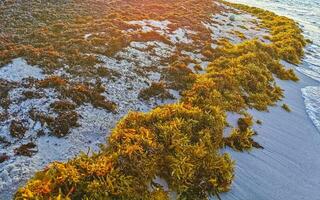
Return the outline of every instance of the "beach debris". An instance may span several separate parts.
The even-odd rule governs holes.
[[[281,106],[285,111],[290,112],[291,112],[291,108],[286,104],[285,103]]]

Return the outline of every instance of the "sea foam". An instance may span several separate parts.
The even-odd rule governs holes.
[[[313,86],[309,86],[302,89],[302,93],[304,98],[305,105],[309,116],[319,131],[320,132],[320,91],[320,87]]]

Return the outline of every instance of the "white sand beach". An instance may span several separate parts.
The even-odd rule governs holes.
[[[231,191],[222,195],[222,200],[304,200],[320,200],[320,134],[314,125],[306,112],[301,90],[302,88],[319,84],[319,83],[304,75],[295,70],[300,79],[299,83],[277,80],[277,82],[285,91],[285,97],[282,102],[279,102],[277,107],[271,107],[269,112],[258,112],[254,110],[250,111],[255,118],[262,121],[262,125],[255,125],[254,128],[258,134],[255,138],[265,149],[255,149],[248,153],[228,151],[236,161],[236,166],[235,179]],[[293,111],[289,113],[279,107],[284,103],[288,104]]]

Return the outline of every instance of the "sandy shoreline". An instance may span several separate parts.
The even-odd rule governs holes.
[[[228,150],[236,162],[236,166],[235,179],[230,192],[222,195],[222,200],[268,200],[272,199],[277,200],[300,200],[304,199],[309,200],[319,200],[320,176],[320,134],[314,125],[306,112],[303,98],[301,93],[301,89],[307,86],[313,86],[320,83],[295,70],[300,79],[299,83],[277,80],[278,85],[285,90],[283,102],[278,102],[277,105],[288,104],[292,110],[290,114],[278,106],[269,108],[269,113],[252,110],[250,112],[255,118],[260,120],[264,123],[253,127],[259,133],[254,139],[264,147],[264,150],[256,149],[248,153],[240,153]]]

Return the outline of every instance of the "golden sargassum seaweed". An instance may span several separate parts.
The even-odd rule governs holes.
[[[148,32],[138,31],[139,26],[130,24],[125,22],[136,20],[150,19],[157,20],[168,20],[172,23],[168,27],[174,31],[178,27],[192,27],[193,30],[201,33],[201,35],[191,35],[194,42],[192,45],[199,47],[203,46],[203,42],[211,42],[210,32],[202,24],[202,22],[210,19],[212,13],[216,13],[220,12],[221,8],[213,4],[211,0],[178,0],[174,1],[156,0],[132,0],[128,1],[118,0],[111,0],[107,1],[97,0],[86,0],[88,1],[76,0],[65,1],[57,0],[48,0],[45,5],[40,1],[33,0],[21,2],[5,1],[0,4],[0,17],[3,21],[0,25],[0,66],[7,64],[13,59],[19,57],[23,57],[31,64],[40,66],[49,72],[66,65],[72,67],[79,66],[89,70],[96,64],[100,62],[93,54],[111,56],[127,46],[132,41],[141,41],[152,40],[161,41],[165,43],[170,43],[168,38],[156,32]],[[128,29],[135,30],[134,32],[127,32]],[[91,36],[84,37],[87,33]],[[180,48],[184,49],[183,45]]]
[[[273,75],[281,79],[297,81],[298,79],[292,70],[286,70],[280,63],[280,58],[292,63],[298,63],[302,57],[305,43],[297,24],[287,18],[278,16],[273,13],[259,9],[238,5],[231,5],[254,14],[262,20],[262,25],[271,30],[271,44],[264,44],[257,40],[247,41],[237,45],[233,45],[226,41],[221,41],[221,46],[215,50],[210,49],[211,62],[204,75],[192,75],[193,84],[183,89],[181,102],[159,107],[146,113],[132,112],[119,121],[117,125],[111,133],[106,145],[101,147],[101,151],[90,156],[83,154],[65,163],[55,162],[29,180],[26,185],[17,191],[14,199],[162,199],[169,199],[169,194],[160,184],[155,181],[156,176],[162,178],[168,185],[170,191],[176,192],[178,199],[208,199],[209,196],[228,191],[233,180],[235,163],[227,153],[221,153],[221,149],[228,146],[235,150],[240,151],[250,150],[254,147],[261,147],[251,138],[255,135],[251,127],[253,123],[252,117],[245,112],[247,108],[254,108],[262,111],[275,104],[283,95],[282,90],[276,85]],[[224,131],[227,125],[226,116],[228,112],[236,112],[243,115],[238,121],[238,127],[233,129],[229,136],[224,136]]]

